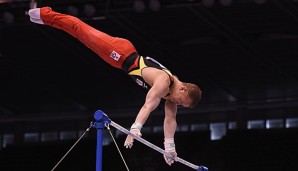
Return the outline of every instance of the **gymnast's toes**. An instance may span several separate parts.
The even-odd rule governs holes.
[[[33,8],[35,9],[30,9],[28,13],[30,17],[31,18],[37,20],[35,19],[40,19],[38,20],[42,19],[40,17],[40,8]]]
[[[30,18],[30,21],[38,24],[44,24],[42,20],[40,19],[38,19]]]

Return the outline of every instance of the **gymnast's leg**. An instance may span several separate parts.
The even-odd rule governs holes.
[[[120,69],[122,68],[122,64],[126,57],[130,55],[134,52],[136,52],[136,50],[132,43],[126,39],[111,36],[94,28],[75,17],[65,14],[59,13],[54,11],[49,7],[45,7],[41,8],[37,8],[29,10],[30,20],[35,23],[48,25],[53,27],[64,31],[68,33],[80,41],[85,45],[92,50],[99,56],[108,63],[113,66]]]

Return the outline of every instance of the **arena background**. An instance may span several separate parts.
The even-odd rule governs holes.
[[[36,7],[50,6],[56,11],[76,16],[89,24],[114,36],[123,37],[132,41],[141,55],[153,57],[163,64],[182,80],[199,84],[203,92],[202,100],[196,108],[192,109],[179,108],[177,116],[178,126],[175,138],[178,156],[198,165],[205,165],[212,171],[275,171],[279,170],[288,171],[295,170],[298,157],[297,139],[298,121],[298,66],[297,62],[298,50],[298,0],[71,0],[0,0],[0,171],[28,170],[33,171],[50,170],[89,126],[94,119],[93,115],[96,110],[103,110],[112,120],[125,127],[129,128],[144,100],[145,92],[134,83],[123,71],[114,69],[103,62],[91,51],[66,33],[50,27],[31,23],[26,13],[30,9]],[[193,170],[179,163],[167,167],[161,154],[139,143],[132,150],[126,150],[123,146],[125,135],[112,128],[112,132],[129,167],[133,171]],[[91,129],[59,166],[55,170],[95,170],[96,129]],[[150,117],[144,126],[142,137],[159,146],[163,147],[163,109],[161,105]],[[103,171],[126,170],[109,133],[105,130],[104,134]]]

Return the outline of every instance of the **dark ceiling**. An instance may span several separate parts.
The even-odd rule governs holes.
[[[136,12],[133,8],[133,0],[122,1],[118,0],[97,1],[93,0],[63,1],[44,0],[36,1],[38,7],[45,6],[50,6],[56,11],[65,13],[68,5],[78,6],[80,12],[78,17],[93,26],[114,36],[123,37],[131,40],[141,55],[153,57],[166,66],[183,81],[197,83],[202,88],[203,94],[201,103],[194,111],[199,112],[204,109],[212,109],[217,106],[232,107],[243,105],[250,107],[263,107],[273,108],[277,106],[289,108],[295,108],[298,104],[298,2],[291,0],[256,1],[252,0],[237,0],[226,6],[219,1],[215,1],[214,5],[210,7],[204,5],[203,1],[161,0],[162,4],[161,9],[157,11],[151,11],[147,5],[143,12]],[[29,8],[29,1],[14,1],[0,4],[0,15],[4,17],[4,12],[13,12],[15,16],[13,23],[7,23],[1,19],[0,32],[0,114],[2,118],[12,118],[28,115],[35,117],[56,113],[65,113],[91,111],[99,109],[108,110],[137,110],[143,103],[145,92],[134,83],[123,71],[115,69],[102,62],[94,53],[68,34],[50,27],[31,23],[25,13]],[[95,5],[97,10],[95,16],[89,17],[82,13],[83,7],[87,3]]]

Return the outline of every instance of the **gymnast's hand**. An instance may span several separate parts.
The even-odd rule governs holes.
[[[130,132],[133,133],[133,134],[138,136],[141,137],[142,135],[140,131],[142,127],[140,124],[134,123],[131,127]],[[125,141],[124,146],[127,148],[131,148],[133,146],[134,138],[132,136],[128,135]]]
[[[172,155],[172,157],[171,157],[164,155],[164,158],[167,164],[170,166],[175,162],[177,158],[177,154],[175,148],[174,138],[165,138],[164,144],[165,150],[168,153]]]

